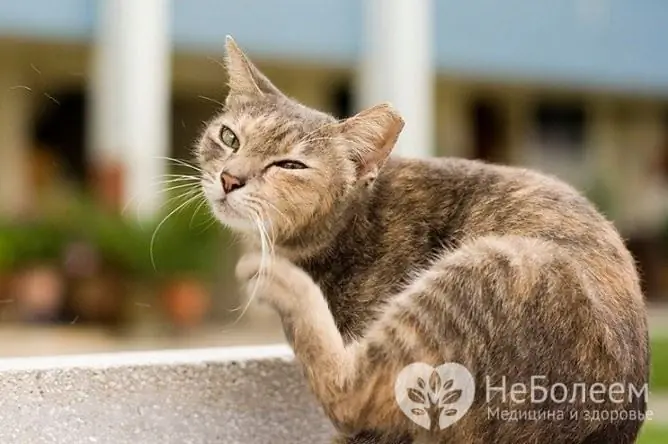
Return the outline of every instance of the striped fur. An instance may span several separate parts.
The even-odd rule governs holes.
[[[416,361],[435,365],[457,361],[472,371],[477,388],[484,388],[488,377],[497,386],[503,378],[528,385],[531,376],[544,375],[548,383],[644,386],[648,377],[647,317],[634,263],[616,230],[588,201],[568,185],[537,172],[458,159],[411,160],[387,157],[403,124],[391,107],[379,106],[343,122],[307,108],[280,94],[230,41],[228,45],[231,93],[224,112],[208,126],[196,153],[205,172],[215,178],[223,168],[236,168],[249,179],[245,188],[223,197],[213,181],[204,183],[215,214],[246,237],[248,252],[236,268],[240,280],[281,315],[284,329],[314,394],[340,432],[338,443],[589,443],[634,443],[642,421],[594,421],[571,417],[569,412],[626,410],[645,411],[645,399],[637,396],[624,403],[598,403],[586,398],[573,403],[511,404],[513,410],[566,411],[565,420],[512,422],[489,417],[488,409],[509,407],[496,398],[487,403],[484,390],[477,390],[473,406],[461,420],[441,431],[421,430],[401,412],[395,400],[393,386],[401,368]],[[237,224],[250,201],[263,207],[263,222],[272,230],[273,257],[258,253],[257,229]],[[214,136],[223,121],[240,133],[241,147],[236,154],[222,148]],[[309,170],[267,172],[267,158],[294,157],[309,165]]]

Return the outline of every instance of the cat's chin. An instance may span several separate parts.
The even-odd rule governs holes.
[[[257,229],[253,222],[240,214],[224,199],[217,199],[213,200],[210,200],[212,213],[221,224],[235,232],[240,232],[244,233],[255,230]]]
[[[255,238],[259,236],[259,229],[257,223],[250,219],[217,211],[215,214],[219,222],[224,226],[234,232],[239,234],[251,236],[251,237]],[[266,222],[263,230],[269,232],[270,228]]]
[[[240,218],[230,217],[223,215],[217,214],[218,220],[226,227],[236,232],[243,233],[247,234],[257,232],[257,227],[254,223],[247,219]]]

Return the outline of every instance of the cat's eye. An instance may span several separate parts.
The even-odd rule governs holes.
[[[298,161],[292,160],[285,160],[281,161],[273,162],[272,166],[274,166],[285,169],[290,169],[294,170],[299,169],[305,169],[308,167],[303,163]]]
[[[220,131],[220,138],[223,143],[230,148],[236,151],[239,147],[239,141],[235,133],[227,126],[223,125]]]

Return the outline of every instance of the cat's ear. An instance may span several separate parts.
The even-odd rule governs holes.
[[[404,121],[397,111],[389,104],[380,104],[360,112],[354,116],[343,121],[339,125],[341,134],[348,142],[347,147],[350,151],[351,158],[357,163],[358,178],[368,177],[372,179],[387,159],[395,145],[404,125]]]
[[[252,63],[239,47],[231,36],[226,36],[226,66],[228,75],[230,92],[233,94],[248,95],[263,95],[267,94],[280,95],[282,94],[268,79],[265,75],[260,72]]]

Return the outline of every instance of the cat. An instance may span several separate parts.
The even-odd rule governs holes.
[[[379,104],[342,121],[283,95],[228,36],[225,48],[229,90],[222,112],[208,123],[194,151],[203,172],[201,183],[215,217],[245,239],[246,252],[237,265],[237,276],[251,296],[272,306],[279,314],[288,340],[314,394],[340,435],[332,438],[339,443],[588,443],[634,443],[645,417],[649,358],[646,308],[634,262],[615,228],[575,189],[557,179],[532,170],[456,158],[410,159],[389,156],[405,123],[390,104]],[[423,427],[402,411],[395,395],[399,373],[416,361],[435,367],[445,363],[458,363],[468,370],[475,384],[470,409],[448,427]],[[506,391],[525,393],[521,400]]]

